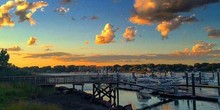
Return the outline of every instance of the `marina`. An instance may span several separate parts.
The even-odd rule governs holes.
[[[116,107],[116,105],[120,105],[125,106],[132,103],[133,108],[140,110],[164,107],[164,105],[168,105],[173,103],[177,103],[180,101],[189,101],[187,102],[193,101],[193,103],[199,102],[204,103],[214,103],[219,104],[219,88],[220,86],[216,85],[205,85],[194,81],[194,74],[192,74],[191,78],[187,78],[182,76],[165,76],[167,77],[162,76],[156,77],[157,76],[151,77],[144,77],[139,74],[129,73],[125,75],[124,77],[122,73],[113,74],[109,73],[99,74],[90,73],[92,74],[84,74],[76,75],[78,74],[72,75],[68,74],[60,75],[53,74],[49,75],[43,75],[32,77],[6,77],[0,80],[17,81],[23,81],[33,83],[40,86],[52,86],[56,87],[65,86],[69,88],[73,88],[92,94],[96,98],[100,98],[109,102],[112,106]],[[133,99],[129,99],[125,100],[125,96],[122,94],[133,94]],[[131,76],[135,77],[130,81],[126,79]],[[192,104],[194,108],[197,104]],[[190,80],[187,85],[187,80]],[[213,78],[214,80],[219,78]],[[133,81],[136,79],[136,82]],[[136,101],[133,100],[136,98]],[[185,80],[185,82],[181,80]],[[127,103],[124,102],[127,101]]]

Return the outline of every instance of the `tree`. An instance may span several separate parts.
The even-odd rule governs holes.
[[[7,53],[7,49],[2,49],[0,55],[0,67],[7,67],[8,66],[9,54]]]

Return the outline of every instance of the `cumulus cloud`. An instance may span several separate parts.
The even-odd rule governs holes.
[[[136,36],[137,32],[138,31],[134,28],[136,27],[127,27],[125,30],[124,34],[123,35],[123,36],[126,40],[127,42],[132,41],[133,41],[135,36]]]
[[[37,40],[38,39],[34,37],[30,37],[28,41],[27,40],[27,45],[30,45],[28,46],[36,44]]]
[[[177,18],[178,18],[179,15],[178,14],[182,12],[188,12],[192,10],[194,8],[202,6],[206,4],[219,2],[219,0],[135,0],[134,8],[134,12],[132,16],[130,18],[130,22],[141,25],[150,25],[154,23],[158,23],[164,26],[165,25],[170,23],[167,22],[169,22]],[[168,32],[163,32],[162,34],[166,35],[169,31],[173,31],[171,30],[165,30]],[[180,25],[176,26],[177,27]]]
[[[183,51],[179,51],[175,52],[176,55],[181,56],[201,56],[213,54],[218,52],[219,51],[212,49],[217,45],[213,43],[208,43],[203,41],[199,41],[192,47],[191,52],[189,48],[185,48]]]
[[[159,31],[164,39],[166,39],[168,37],[168,33],[171,31],[176,29],[180,26],[185,23],[189,23],[198,21],[194,16],[193,14],[193,16],[185,17],[179,16],[169,21],[164,21],[160,23],[159,24],[157,27],[157,31]]]
[[[13,27],[15,25],[13,20],[12,19],[12,14],[11,16],[10,11],[14,9],[15,8],[16,8],[15,13],[15,15],[19,17],[19,22],[28,21],[29,21],[31,25],[37,24],[36,23],[36,22],[32,17],[32,16],[37,10],[42,8],[48,6],[47,2],[42,1],[34,2],[30,3],[25,0],[11,0],[7,2],[1,6],[0,7],[0,27],[10,26]]]
[[[207,43],[203,41],[199,41],[197,44],[192,47],[192,52],[195,54],[201,54],[208,53],[212,51],[214,46],[216,46],[216,44],[211,43]]]
[[[105,44],[115,42],[113,40],[115,36],[115,34],[114,34],[117,29],[115,30],[113,30],[113,26],[111,24],[107,23],[101,33],[102,34],[96,35],[95,43],[98,44]]]
[[[220,29],[216,29],[212,27],[207,27],[206,30],[207,34],[208,32],[208,37],[211,38],[220,38]]]
[[[68,8],[62,7],[58,7],[60,8],[57,8],[56,7],[55,12],[57,12],[61,14],[67,14],[65,13],[69,12],[70,9]]]
[[[3,27],[8,26],[13,27],[14,26],[14,22],[11,18],[11,16],[9,12],[10,12],[10,9],[11,11],[14,7],[15,6],[14,1],[8,1],[7,3],[2,5],[1,7],[0,5],[0,28]]]
[[[19,22],[28,21],[29,21],[31,25],[37,24],[36,23],[36,22],[32,17],[32,16],[37,10],[45,7],[48,6],[47,2],[42,1],[30,3],[25,0],[15,0],[15,2],[17,5],[15,14],[19,17]]]

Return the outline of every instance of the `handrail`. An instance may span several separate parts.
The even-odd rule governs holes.
[[[76,75],[60,76],[56,76],[50,75],[52,76],[8,76],[0,77],[0,81],[9,82],[26,82],[38,85],[53,85],[57,84],[80,83],[116,83],[118,79],[114,78],[114,75],[82,75]]]

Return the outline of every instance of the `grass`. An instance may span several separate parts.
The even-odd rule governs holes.
[[[19,102],[10,104],[5,110],[61,110],[61,108],[59,106],[50,104],[48,105],[34,102],[30,102],[20,101]]]
[[[41,88],[30,84],[20,83],[0,83],[0,110],[58,110],[60,108],[55,105],[46,105],[38,103],[33,103],[35,102],[30,103],[26,102],[29,101],[33,98],[45,96],[53,93],[55,91],[52,89]],[[58,109],[54,109],[54,108],[58,108]],[[33,105],[33,109],[32,107]]]

